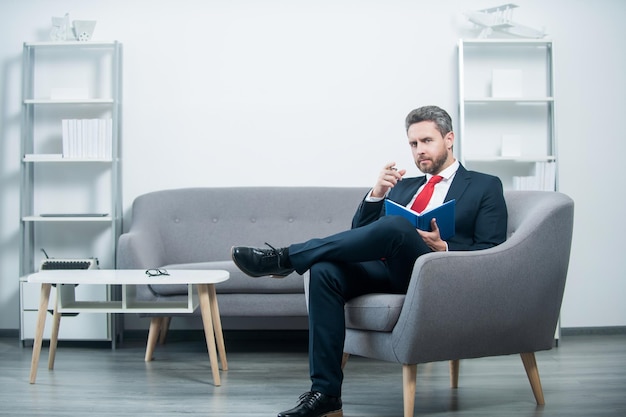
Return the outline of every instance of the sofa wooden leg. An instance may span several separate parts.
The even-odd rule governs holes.
[[[450,376],[450,384],[451,388],[455,389],[458,388],[459,372],[460,361],[458,360],[450,360],[449,362]]]
[[[417,366],[416,364],[408,365],[410,364],[403,364],[403,391],[404,413],[404,417],[413,417],[414,415],[415,398],[416,388]]]
[[[155,348],[161,327],[162,321],[162,317],[153,317],[151,320],[148,337],[145,356],[145,362],[148,362],[152,360]]]
[[[524,365],[535,398],[538,405],[543,405],[545,404],[542,387],[535,358],[535,354],[532,352],[530,353],[521,353],[520,355]]]
[[[341,367],[342,371],[344,369],[350,356],[350,354],[344,352],[342,356]]]

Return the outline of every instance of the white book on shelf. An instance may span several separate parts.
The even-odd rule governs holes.
[[[97,143],[98,139],[98,119],[89,119],[89,135],[88,139],[89,145],[89,151],[88,158],[98,158],[98,147]]]
[[[75,157],[74,153],[75,149],[76,131],[76,119],[67,119],[61,122],[65,122],[65,125],[63,129],[63,158],[71,158]]]
[[[535,163],[534,171],[534,175],[526,176],[517,176],[513,177],[513,189],[518,190],[555,191],[556,167],[556,163],[552,161],[550,162],[539,162]]]
[[[75,158],[80,158],[83,153],[83,144],[82,140],[83,134],[83,121],[80,119],[75,119],[75,132],[73,156]]]
[[[89,142],[90,134],[90,119],[81,119],[81,134],[80,138],[81,142],[81,151],[78,156],[81,158],[89,157],[90,153],[90,140]]]
[[[104,123],[104,119],[98,119],[96,123],[96,158],[103,159],[105,158],[104,153],[104,136],[103,131]]]
[[[530,191],[540,190],[538,182],[538,178],[535,176],[519,176],[521,177],[516,177],[517,183],[516,189],[521,190],[532,190]]]
[[[100,140],[102,144],[101,157],[105,159],[111,159],[113,152],[113,120],[109,118],[110,119],[100,119],[100,132],[101,136]]]
[[[535,186],[537,190],[544,190],[545,167],[545,162],[536,162],[535,165],[535,176],[534,174],[535,182]]]
[[[113,122],[111,118],[105,120],[105,135],[104,158],[111,159],[112,157],[112,148],[113,142],[112,144],[113,136]]]
[[[543,189],[547,191],[552,191],[556,189],[556,163],[553,161],[542,163],[544,164],[543,185]]]
[[[112,155],[112,119],[62,119],[62,154],[64,158],[110,159]]]
[[[62,127],[62,153],[63,157],[66,157],[67,155],[69,145],[69,141],[70,131],[69,133],[70,125],[70,120],[68,119],[62,119],[61,123]]]

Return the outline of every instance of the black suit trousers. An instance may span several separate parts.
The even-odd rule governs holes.
[[[294,268],[300,273],[310,270],[309,296],[309,355],[312,389],[332,396],[340,397],[343,378],[341,363],[345,333],[344,305],[347,301],[363,294],[379,292],[392,293],[406,293],[415,261],[421,255],[431,251],[411,224],[404,218],[397,216],[385,216],[372,223],[327,237],[289,246],[289,256]]]

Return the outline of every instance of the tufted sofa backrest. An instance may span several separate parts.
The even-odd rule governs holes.
[[[166,264],[175,264],[229,260],[231,245],[263,246],[265,241],[278,247],[315,237],[321,237],[350,228],[352,217],[360,202],[367,192],[367,188],[297,187],[226,187],[222,188],[189,188],[155,191],[135,198],[132,209],[132,221],[129,231],[140,230],[147,233],[158,242],[159,258]]]

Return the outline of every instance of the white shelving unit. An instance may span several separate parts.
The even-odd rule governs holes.
[[[505,189],[530,189],[557,190],[556,176],[557,172],[553,54],[553,45],[551,40],[519,39],[461,39],[458,46],[459,84],[459,115],[458,154],[462,163],[468,168],[497,175],[501,178]],[[535,181],[525,179],[529,177],[538,177]]]
[[[496,175],[502,180],[505,189],[534,189],[553,191],[558,190],[555,112],[553,43],[550,39],[461,39],[458,46],[459,84],[459,153],[461,161],[467,168]],[[560,326],[556,328],[555,338],[557,346],[560,338]]]
[[[116,243],[121,231],[121,172],[120,161],[122,82],[122,45],[118,42],[67,41],[23,43],[22,70],[21,200],[20,237],[20,336],[23,344],[33,339],[39,299],[39,285],[26,282],[26,277],[37,270],[44,256],[42,248],[53,258],[98,258],[101,268],[114,268]],[[82,120],[109,120],[110,129],[98,137],[107,137],[107,152],[85,157],[67,152],[67,133],[62,126],[62,119]],[[117,334],[116,321],[112,314],[78,314],[64,318],[64,322],[73,321],[60,328],[59,340],[86,340],[111,342],[114,347]],[[75,291],[83,297],[104,301],[116,299],[111,287],[81,285]],[[48,310],[53,311],[54,293]]]

